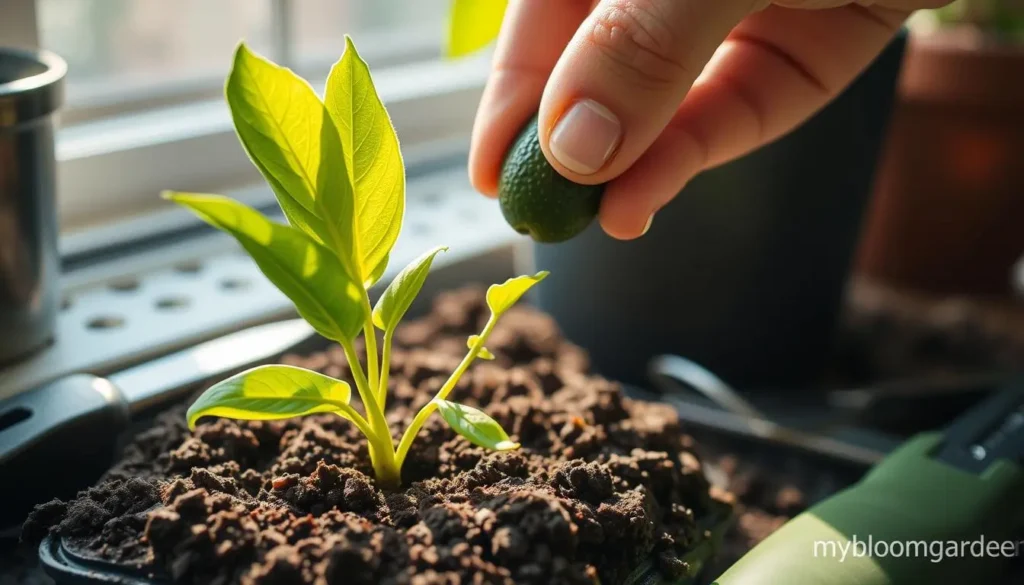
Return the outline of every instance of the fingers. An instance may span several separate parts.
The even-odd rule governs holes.
[[[579,28],[553,70],[540,104],[541,144],[548,159],[564,176],[579,183],[592,184],[605,182],[621,174],[643,154],[672,117],[698,73],[730,31],[761,0],[601,0]]]
[[[887,44],[907,16],[906,12],[850,5],[839,8],[812,11],[772,7],[747,18],[729,35],[692,88],[666,128],[634,166],[607,187],[600,214],[601,225],[611,235],[625,240],[641,236],[651,215],[667,203],[699,171],[738,157],[785,134],[841,92]]]
[[[492,196],[496,195],[500,169],[507,150],[523,126],[536,111],[549,75],[569,41],[590,10],[591,0],[512,0],[509,4],[496,49],[492,70],[477,113],[472,136],[469,166],[471,183],[479,192]]]

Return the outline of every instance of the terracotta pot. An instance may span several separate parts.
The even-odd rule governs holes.
[[[976,294],[1002,296],[1012,294],[1012,267],[1024,250],[1024,125],[1024,46],[988,43],[973,30],[959,29],[912,36],[901,77],[899,100],[893,114],[888,141],[876,185],[876,195],[863,238],[858,265],[861,274],[890,285],[939,294]]]

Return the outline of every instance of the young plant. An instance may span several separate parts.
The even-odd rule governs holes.
[[[187,421],[191,429],[203,415],[252,420],[280,419],[330,411],[352,422],[367,438],[372,466],[379,484],[391,487],[400,484],[402,464],[423,424],[436,409],[455,431],[476,445],[500,451],[518,448],[496,421],[477,409],[448,401],[448,396],[474,359],[492,357],[484,345],[499,318],[547,273],[514,278],[488,289],[486,299],[491,315],[482,331],[467,340],[468,351],[462,361],[429,403],[420,410],[396,446],[385,418],[389,368],[394,331],[421,289],[435,255],[447,249],[441,246],[425,253],[397,275],[372,309],[368,289],[382,277],[400,230],[404,211],[405,175],[398,140],[387,113],[374,88],[367,66],[347,36],[345,52],[329,73],[323,102],[305,80],[249,50],[244,43],[238,47],[226,86],[226,97],[240,142],[273,191],[289,225],[271,221],[253,209],[223,196],[172,192],[163,196],[194,211],[201,219],[235,237],[265,275],[294,304],[297,311],[321,336],[339,343],[345,353],[365,415],[351,407],[351,388],[346,382],[295,366],[269,365],[251,369],[211,386],[188,410]],[[365,339],[366,367],[359,363],[354,342],[361,333]],[[379,349],[375,328],[384,331]]]

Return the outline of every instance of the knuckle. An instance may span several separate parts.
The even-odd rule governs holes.
[[[666,15],[662,14],[654,3],[649,0],[620,0],[608,3],[594,13],[587,40],[594,47],[613,64],[613,68],[626,77],[626,81],[649,88],[660,89],[676,85],[688,72],[688,68],[679,60],[680,42],[677,34],[668,23]]]

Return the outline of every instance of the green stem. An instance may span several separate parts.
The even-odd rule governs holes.
[[[372,310],[370,306],[368,294],[364,287],[362,303],[366,316],[364,331],[366,342],[367,364],[373,381],[369,383],[350,341],[342,344],[367,415],[369,433],[364,432],[367,436],[371,460],[378,483],[387,487],[395,487],[400,484],[400,467],[396,466],[394,446],[381,405],[377,401],[374,388],[369,385],[378,383],[376,344],[376,339],[372,321]],[[358,273],[353,263],[354,254],[346,254],[354,251],[341,244],[345,241],[336,226],[328,220],[326,225],[334,245],[333,250],[350,276]]]
[[[393,338],[393,330],[389,329],[385,331],[381,351],[382,360],[381,362],[380,381],[378,385],[378,401],[382,410],[386,409],[389,375],[391,351]]]
[[[351,343],[343,343],[342,345],[351,369],[361,399],[367,414],[367,419],[372,430],[376,434],[387,430],[387,425],[383,413],[380,408],[370,390],[367,379]]]
[[[368,421],[348,404],[334,401],[327,401],[337,408],[336,414],[352,422],[367,438],[371,462],[377,481],[381,486],[391,488],[397,487],[400,483],[399,469],[395,463],[394,451],[390,448],[382,449],[376,444],[378,435],[371,427]]]
[[[400,466],[397,465],[392,437],[382,410],[373,395],[353,347],[350,342],[346,342],[341,344],[349,362],[359,395],[367,414],[367,437],[371,457],[378,483],[388,487],[396,487],[400,482]]]
[[[417,414],[410,425],[406,430],[402,437],[397,450],[397,465],[401,467],[414,439],[425,422],[437,407],[436,401],[446,399],[459,380],[483,348],[497,321],[497,316],[492,314],[478,338],[458,366],[445,383],[438,391],[433,399],[424,406]]]
[[[368,440],[375,434],[366,419],[359,414],[351,405],[344,403],[333,401],[328,402],[336,407],[340,416],[349,420],[366,436]]]
[[[383,403],[379,399],[380,393],[378,389],[379,383],[378,360],[376,337],[375,329],[372,320],[372,309],[369,300],[368,292],[364,288],[362,301],[366,315],[366,321],[364,327],[364,335],[367,359],[367,368],[371,391],[374,398],[379,404],[383,411]]]

